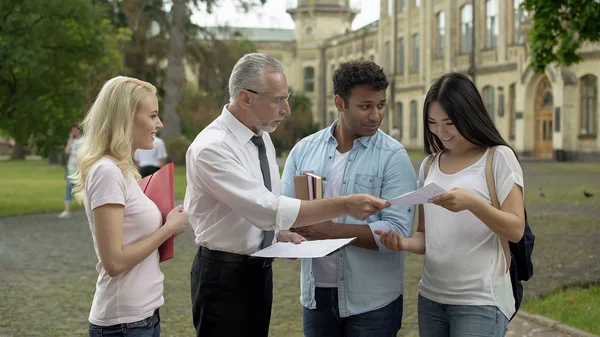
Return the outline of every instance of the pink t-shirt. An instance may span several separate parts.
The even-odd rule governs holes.
[[[142,191],[132,175],[126,180],[114,160],[108,157],[104,157],[91,166],[86,182],[84,193],[84,204],[90,227],[98,260],[96,268],[99,274],[89,318],[90,323],[100,326],[107,326],[138,321],[152,316],[153,312],[164,303],[163,292],[163,281],[164,277],[159,267],[159,254],[157,250],[133,268],[114,277],[110,277],[101,264],[96,240],[93,210],[98,207],[107,204],[117,204],[124,205],[123,235],[123,245],[131,244],[144,238],[156,231],[162,224],[162,217],[158,208]]]

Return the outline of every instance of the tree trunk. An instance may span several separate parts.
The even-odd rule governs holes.
[[[11,155],[11,159],[15,160],[16,159],[25,159],[25,153],[24,144],[20,142],[16,142],[12,151]]]
[[[186,0],[174,0],[172,8],[171,25],[169,44],[168,65],[166,78],[164,87],[165,91],[165,95],[163,107],[163,121],[164,127],[161,133],[161,137],[166,140],[176,139],[181,137],[181,119],[177,112],[177,106],[182,98],[183,90],[183,86],[185,79],[183,61],[186,50],[186,28],[189,18],[186,4]]]

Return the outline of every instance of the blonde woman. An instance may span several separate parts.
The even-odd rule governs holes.
[[[83,201],[99,262],[96,268],[99,274],[89,318],[89,336],[150,336],[155,337],[160,335],[160,318],[158,310],[163,303],[163,275],[159,267],[158,248],[168,237],[182,233],[187,225],[187,214],[179,205],[169,213],[163,226],[160,212],[156,205],[144,195],[138,184],[139,175],[133,163],[132,155],[136,149],[152,149],[154,134],[163,127],[158,115],[158,104],[155,87],[148,83],[132,78],[118,76],[106,82],[82,124],[84,134],[78,156],[78,169],[72,177],[75,185],[74,194],[79,201]]]

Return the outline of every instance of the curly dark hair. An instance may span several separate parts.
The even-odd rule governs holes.
[[[333,75],[334,94],[343,98],[345,107],[348,107],[350,94],[351,90],[355,87],[361,85],[367,85],[373,89],[378,91],[387,89],[389,83],[383,70],[379,65],[371,61],[350,61],[341,64],[335,71]]]

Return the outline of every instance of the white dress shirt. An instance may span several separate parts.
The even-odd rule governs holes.
[[[183,207],[188,213],[190,223],[195,233],[195,244],[209,249],[240,254],[250,254],[259,250],[265,230],[289,229],[298,216],[301,200],[280,196],[280,175],[276,160],[276,153],[269,134],[263,131],[262,135],[266,148],[270,171],[272,193],[264,185],[257,148],[250,140],[255,134],[228,111],[225,105],[221,115],[203,130],[195,139],[188,149],[186,155],[187,184]]]
[[[160,167],[160,159],[166,159],[168,155],[167,154],[166,147],[164,141],[158,137],[154,137],[154,145],[153,149],[145,150],[141,149],[135,150],[133,158],[138,163],[139,167],[152,166],[156,167]]]

